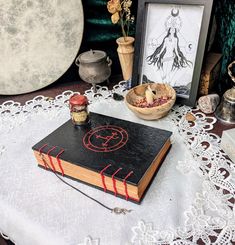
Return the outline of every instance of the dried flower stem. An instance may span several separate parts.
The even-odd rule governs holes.
[[[128,36],[128,33],[125,32],[124,26],[124,22],[122,17],[121,15],[120,22],[122,33],[123,36],[125,41],[126,41],[126,37]]]

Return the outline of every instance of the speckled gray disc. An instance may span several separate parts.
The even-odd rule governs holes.
[[[74,60],[79,50],[82,38],[84,25],[83,14],[83,9],[81,0],[13,0],[0,0],[0,94],[4,95],[8,95],[25,93],[37,90],[51,84],[66,72]]]

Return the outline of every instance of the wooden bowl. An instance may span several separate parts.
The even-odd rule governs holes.
[[[167,115],[170,110],[173,106],[175,102],[176,98],[176,93],[174,89],[169,85],[168,84],[152,83],[149,83],[145,84],[139,85],[133,88],[126,94],[125,98],[125,102],[128,108],[137,116],[145,120],[155,120],[163,117]],[[156,91],[156,96],[158,97],[167,96],[171,98],[165,103],[161,105],[153,107],[145,108],[134,106],[135,102],[139,101],[145,97],[145,92],[148,86],[154,91]]]

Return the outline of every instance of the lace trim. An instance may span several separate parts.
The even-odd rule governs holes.
[[[176,245],[185,244],[195,244],[201,242],[205,244],[230,244],[235,241],[235,215],[234,200],[235,186],[234,179],[235,165],[225,154],[220,148],[220,138],[216,135],[209,132],[217,120],[213,117],[209,117],[186,106],[175,106],[169,115],[167,120],[173,120],[179,132],[191,154],[187,156],[187,161],[179,161],[177,165],[178,170],[187,175],[194,172],[203,177],[202,191],[196,195],[193,205],[188,208],[184,213],[185,217],[184,227],[180,227],[175,230],[160,231],[155,229],[153,223],[148,222],[141,220],[137,225],[132,228],[132,237],[131,242],[134,244],[172,244]],[[68,110],[68,99],[76,92],[70,91],[66,91],[52,100],[42,96],[38,96],[22,105],[20,103],[12,101],[7,101],[0,105],[0,130],[1,134],[6,133],[23,123],[25,120],[29,120],[32,115],[39,113],[47,118],[52,118],[59,117],[64,110]],[[121,82],[111,90],[106,87],[97,86],[97,91],[95,94],[93,89],[87,90],[85,93],[89,100],[90,104],[95,103],[102,100],[111,98],[113,93],[124,94],[126,89],[125,82]],[[197,119],[193,122],[189,122],[184,118],[187,112],[192,112]],[[81,244],[99,244],[99,240],[93,240],[89,237]],[[0,158],[6,148],[4,145],[0,145]]]
[[[8,236],[6,235],[4,235],[6,234],[0,231],[0,236],[4,238],[5,240],[9,240],[13,243],[16,244],[16,242]]]
[[[40,95],[35,97],[34,99],[28,101],[22,106],[19,102],[15,102],[11,100],[7,101],[0,105],[0,130],[6,132],[23,123],[31,116],[34,114],[40,113],[43,117],[43,113],[48,119],[48,115],[51,119],[60,115],[62,110],[67,110],[68,106],[68,101],[71,96],[75,94],[80,94],[79,92],[75,92],[68,90],[57,96],[53,99]],[[92,87],[90,90],[85,91],[85,94],[88,98],[90,104],[106,99],[111,98],[113,93],[123,94],[126,89],[124,80],[119,83],[119,84],[114,86],[112,91],[106,87],[102,87],[98,85],[96,87],[98,91],[94,92]],[[1,153],[1,147],[0,149],[0,155]],[[56,108],[58,110],[53,110]]]
[[[202,193],[197,193],[193,204],[185,213],[185,227],[180,227],[174,231],[171,230],[161,231],[154,229],[153,223],[145,223],[145,221],[140,221],[132,230],[133,235],[132,239],[132,243],[137,244],[170,244],[174,245],[189,244],[197,244],[201,242],[204,244],[232,244],[235,240],[235,220],[234,195],[235,191],[234,178],[234,163],[228,159],[224,153],[220,148],[220,139],[217,135],[207,132],[212,129],[216,119],[213,117],[207,117],[202,113],[193,111],[189,108],[176,106],[170,116],[178,128],[180,134],[191,153],[186,162],[179,161],[177,167],[183,174],[188,174],[194,171],[198,174],[203,176]],[[184,118],[187,112],[193,113],[196,118],[196,122],[189,122]]]

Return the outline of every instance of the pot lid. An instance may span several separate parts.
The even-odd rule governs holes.
[[[91,51],[87,51],[79,55],[78,58],[80,63],[90,63],[99,61],[106,58],[107,57],[106,52],[99,50],[89,50]]]

